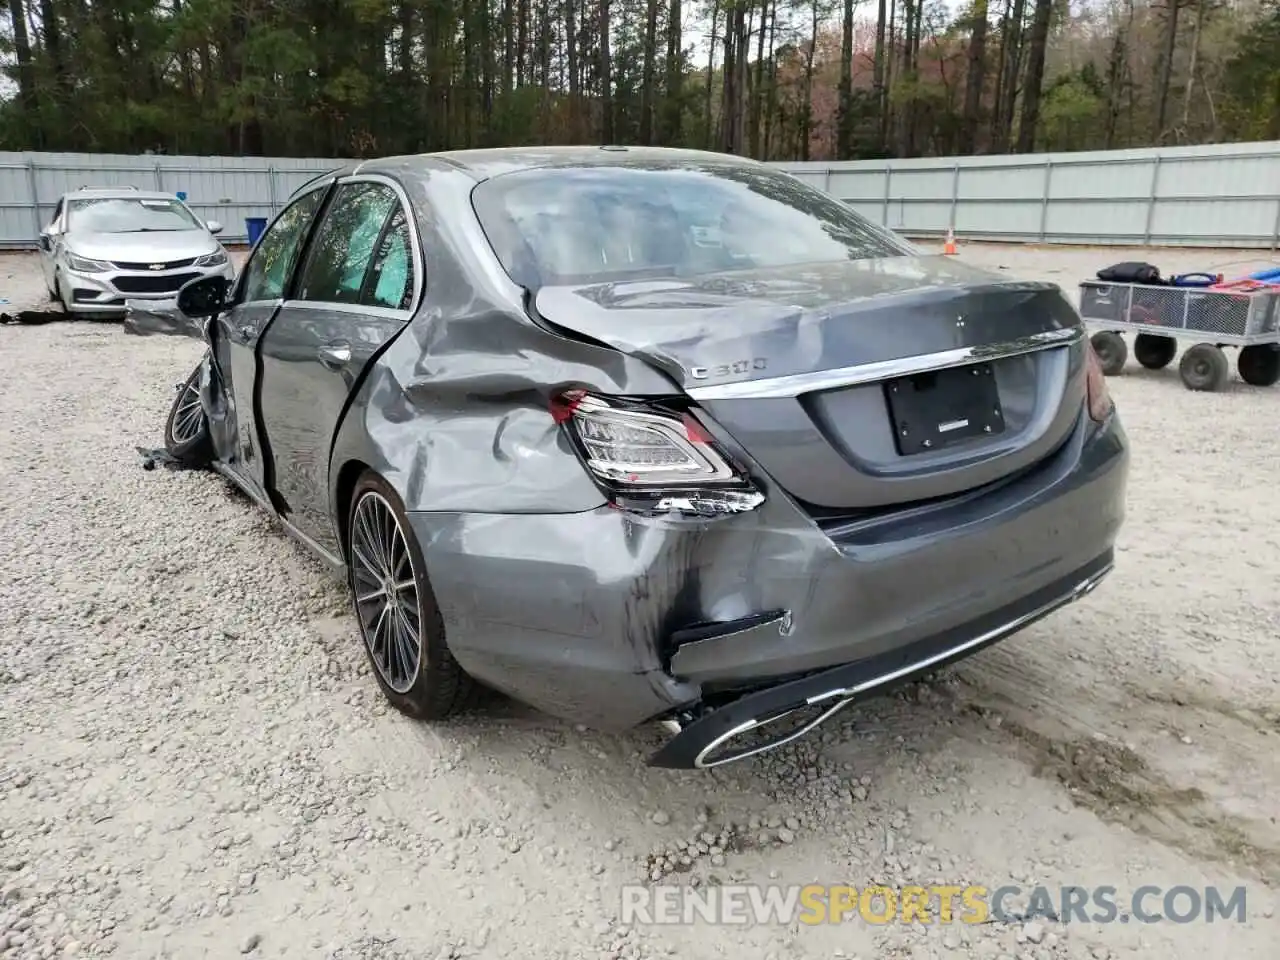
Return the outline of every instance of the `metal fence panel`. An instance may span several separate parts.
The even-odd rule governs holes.
[[[841,200],[866,217],[912,237],[938,237],[951,229],[964,238],[1019,242],[1172,245],[1280,249],[1280,143],[1275,142],[1081,153],[774,164]],[[31,248],[62,192],[84,185],[127,185],[185,193],[189,204],[201,217],[222,222],[228,243],[247,239],[246,217],[271,217],[298,185],[347,161],[327,159],[104,155],[0,152],[0,248]]]
[[[315,176],[347,162],[327,159],[261,158],[0,152],[0,248],[34,248],[40,228],[50,220],[59,196],[83,186],[134,186],[140,189],[185,193],[188,205],[203,219],[220,221],[225,228],[223,240],[232,243],[247,241],[246,218],[273,216],[293,190]]]
[[[827,191],[862,214],[907,235],[921,238],[941,236],[949,229],[971,239],[1025,242],[1266,248],[1280,249],[1280,141],[1271,142],[1080,153],[836,162],[780,163],[776,165]]]

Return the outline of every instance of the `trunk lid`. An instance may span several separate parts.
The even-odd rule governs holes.
[[[1056,284],[1011,281],[943,257],[894,257],[697,277],[540,289],[534,302],[538,315],[555,326],[646,360],[669,374],[755,462],[791,495],[811,506],[836,511],[879,507],[956,494],[1022,470],[1057,448],[1074,426],[1084,401],[1082,326],[1077,314]]]

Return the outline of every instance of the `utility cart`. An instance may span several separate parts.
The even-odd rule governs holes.
[[[1236,366],[1242,381],[1255,386],[1273,386],[1280,378],[1280,286],[1248,280],[1211,286],[1164,286],[1089,280],[1080,284],[1080,313],[1092,333],[1090,338],[1106,375],[1116,375],[1122,372],[1130,351],[1122,334],[1134,333],[1133,354],[1138,363],[1148,369],[1164,369],[1178,353],[1178,340],[1195,341],[1183,354],[1178,370],[1186,388],[1198,391],[1222,391],[1230,381],[1230,364],[1223,347],[1239,348]]]

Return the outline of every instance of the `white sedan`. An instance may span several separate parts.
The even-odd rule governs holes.
[[[51,222],[40,233],[39,244],[45,280],[51,298],[60,302],[68,313],[80,315],[124,315],[126,300],[171,300],[186,282],[215,274],[234,280],[234,267],[216,236],[223,228],[219,222],[199,220],[183,201],[171,194],[116,187],[101,189],[85,188],[65,194],[57,203]]]

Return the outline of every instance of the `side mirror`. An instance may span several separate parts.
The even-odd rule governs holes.
[[[176,301],[178,310],[189,318],[203,318],[215,316],[226,308],[229,284],[226,278],[221,275],[212,275],[195,279],[187,283],[179,290]]]
[[[40,248],[46,252],[52,250],[52,235],[46,230],[40,234],[38,241]]]
[[[224,226],[221,222],[214,220],[209,220],[206,224],[209,231],[213,234],[219,234],[224,230]]]

